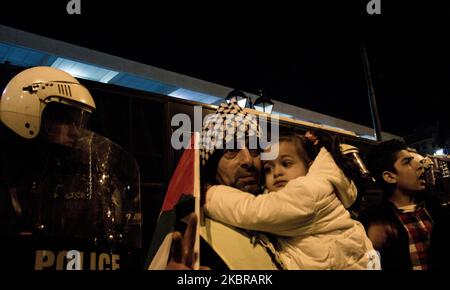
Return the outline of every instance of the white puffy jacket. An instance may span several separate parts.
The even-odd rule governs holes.
[[[349,213],[346,209],[355,201],[357,193],[354,183],[348,180],[336,164],[331,155],[326,149],[322,148],[309,170],[307,175],[292,180],[281,190],[256,196],[231,187],[220,185],[211,187],[207,193],[205,208],[206,214],[212,218],[231,225],[245,229],[268,232],[280,236],[278,240],[281,246],[280,255],[283,262],[288,269],[356,269],[379,268],[379,260],[361,224],[351,218]]]

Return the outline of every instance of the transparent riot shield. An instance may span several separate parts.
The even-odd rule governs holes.
[[[9,235],[10,247],[15,248],[10,254],[11,258],[10,267],[21,269],[50,270],[80,269],[85,270],[108,270],[140,268],[141,230],[141,219],[139,173],[139,168],[134,158],[119,146],[101,135],[82,129],[78,129],[57,142],[49,142],[43,149],[46,154],[41,154],[40,167],[37,172],[31,172],[34,178],[26,178],[32,182],[17,188],[12,197],[17,225],[18,230]]]

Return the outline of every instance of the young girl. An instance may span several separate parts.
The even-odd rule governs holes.
[[[328,150],[322,147],[314,160],[306,148],[311,148],[303,136],[294,134],[282,137],[276,145],[280,151],[276,160],[263,161],[267,193],[256,196],[228,186],[218,185],[209,188],[206,195],[205,212],[212,218],[240,228],[271,233],[276,235],[279,246],[279,255],[286,269],[360,269],[379,268],[379,259],[361,224],[351,218],[347,208],[355,201],[357,192],[354,184],[336,164]]]

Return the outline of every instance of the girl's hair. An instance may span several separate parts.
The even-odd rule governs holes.
[[[304,162],[307,167],[309,167],[310,162],[316,157],[315,151],[313,148],[311,143],[302,135],[295,131],[291,131],[291,132],[282,133],[282,134],[279,138],[280,143],[284,141],[293,143],[296,148],[297,153],[299,158]]]
[[[311,133],[317,137],[317,144],[313,144],[314,141],[308,140],[309,145],[308,146],[312,149],[314,158],[315,158],[323,146],[332,156],[334,160],[337,165],[343,172],[346,177],[351,180],[355,182],[359,179],[360,171],[355,162],[348,156],[342,154],[340,147],[341,141],[338,135],[334,135],[324,131],[320,130],[310,130]]]
[[[297,149],[298,155],[305,163],[309,167],[310,162],[316,158],[321,148],[325,147],[332,156],[335,162],[347,178],[356,182],[360,174],[359,169],[352,159],[341,153],[340,146],[341,142],[338,135],[333,135],[327,132],[319,130],[310,130],[310,132],[317,137],[315,142],[305,137],[303,132],[296,129],[287,129],[289,130],[280,132],[279,141],[288,141],[293,143]]]

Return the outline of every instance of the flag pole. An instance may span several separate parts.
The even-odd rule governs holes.
[[[200,140],[200,132],[194,132],[194,157],[194,189],[195,211],[196,216],[197,214],[197,219],[195,235],[194,252],[194,256],[196,259],[194,265],[194,270],[199,270],[200,266],[200,226],[199,226],[201,218],[200,197],[200,146],[199,148]]]

